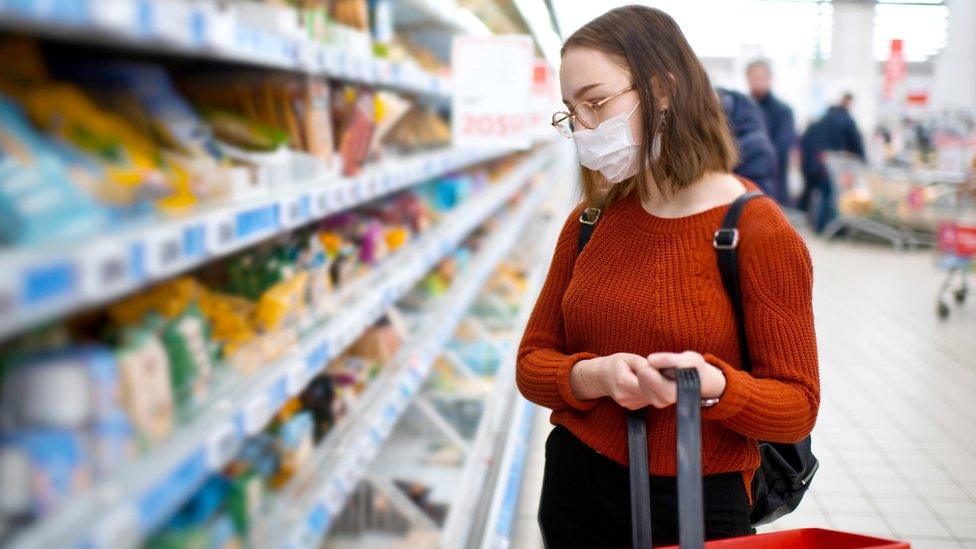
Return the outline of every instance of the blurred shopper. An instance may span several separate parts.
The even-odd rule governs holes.
[[[804,133],[801,139],[801,152],[804,189],[798,205],[801,210],[808,211],[813,192],[817,192],[819,196],[818,210],[813,213],[815,230],[820,233],[837,215],[837,197],[825,161],[825,151],[845,152],[865,161],[865,152],[862,138],[856,123],[849,112],[854,99],[852,93],[845,93],[838,105],[830,107],[822,118],[811,124]]]
[[[788,186],[789,154],[795,144],[796,136],[793,111],[789,106],[777,98],[771,91],[772,74],[768,61],[760,59],[749,64],[746,70],[746,74],[751,97],[756,101],[763,113],[766,129],[776,153],[777,167],[775,191],[768,193],[784,206],[791,205]]]
[[[722,106],[732,128],[737,142],[740,156],[739,163],[733,168],[733,172],[749,179],[758,185],[765,193],[779,202],[777,177],[778,173],[776,151],[767,133],[762,113],[758,105],[746,95],[726,89],[717,88]]]
[[[548,438],[539,520],[547,548],[629,547],[631,537],[626,410],[644,409],[648,433],[653,537],[657,544],[673,544],[677,537],[675,384],[661,371],[673,368],[695,368],[701,380],[703,488],[706,538],[713,539],[750,534],[750,492],[752,478],[760,461],[757,440],[791,443],[804,439],[812,430],[819,405],[818,360],[812,308],[812,269],[807,248],[775,202],[764,197],[746,205],[738,227],[738,254],[752,372],[743,371],[734,312],[720,278],[713,238],[732,202],[757,185],[731,173],[738,160],[735,142],[718,98],[703,67],[673,19],[658,9],[640,6],[617,8],[586,24],[566,40],[561,53],[560,82],[565,111],[553,115],[553,125],[563,136],[573,139],[583,170],[583,201],[568,217],[558,240],[546,280],[530,318],[517,355],[517,384],[530,401],[553,410],[551,420],[556,426]],[[583,220],[594,228],[585,249],[577,253]]]

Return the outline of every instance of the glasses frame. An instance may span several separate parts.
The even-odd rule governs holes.
[[[635,85],[632,84],[627,87],[617,92],[594,103],[587,101],[580,101],[574,105],[567,111],[559,111],[553,114],[551,124],[556,130],[561,135],[568,138],[572,137],[572,130],[568,136],[560,130],[560,124],[568,119],[572,123],[574,120],[587,129],[595,129],[597,125],[591,126],[584,122],[577,116],[576,112],[578,105],[587,105],[596,113],[604,105],[627,92],[635,89]]]

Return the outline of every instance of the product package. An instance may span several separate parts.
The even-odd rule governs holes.
[[[131,327],[123,330],[116,355],[119,371],[122,402],[134,427],[141,447],[145,448],[165,438],[172,430],[175,423],[176,409],[168,357],[165,348],[156,334],[146,328],[138,327]]]

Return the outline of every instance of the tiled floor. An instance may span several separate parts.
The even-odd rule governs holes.
[[[944,323],[935,318],[935,295],[943,274],[935,269],[933,256],[926,252],[897,253],[887,248],[808,239],[815,266],[815,296],[823,394],[821,412],[814,436],[815,452],[823,464],[810,493],[797,511],[766,530],[818,526],[908,540],[914,548],[976,548],[976,302],[975,294]],[[543,457],[542,444],[549,428],[542,412],[532,441],[536,450],[528,461],[514,548],[527,549],[542,547],[534,516],[537,509]]]

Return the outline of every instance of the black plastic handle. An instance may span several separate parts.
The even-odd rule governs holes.
[[[649,463],[646,426],[646,409],[628,411],[627,419],[630,489],[632,535],[632,548],[637,549],[652,549],[652,544],[650,496],[649,477]]]
[[[679,539],[681,549],[700,549],[704,547],[704,520],[702,466],[701,461],[701,403],[700,382],[697,370],[693,368],[681,368],[676,371],[677,395],[677,477],[679,524]]]

